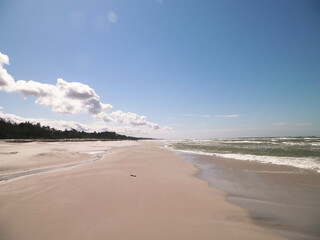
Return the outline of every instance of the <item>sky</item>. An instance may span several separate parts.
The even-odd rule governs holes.
[[[93,0],[89,1],[9,0],[0,0],[0,117],[16,122],[27,121],[49,125],[58,129],[72,128],[88,131],[115,131],[119,133],[136,136],[167,138],[191,138],[297,136],[320,135],[320,1],[307,0],[241,0]]]

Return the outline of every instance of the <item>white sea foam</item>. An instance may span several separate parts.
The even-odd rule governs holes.
[[[199,151],[189,150],[181,150],[175,149],[171,147],[165,147],[167,148],[176,151],[195,154],[211,156],[216,156],[225,158],[229,158],[237,160],[248,161],[253,161],[272,164],[279,165],[291,166],[304,169],[314,170],[320,173],[320,166],[319,159],[317,162],[317,159],[313,158],[303,158],[287,157],[265,156],[256,155],[244,154],[232,154],[212,153]]]
[[[294,146],[294,145],[299,146],[304,146],[309,144],[310,143],[303,142],[301,143],[297,142],[299,143],[295,142],[282,142],[281,144],[289,145]]]
[[[226,158],[231,158],[239,160],[250,161],[255,161],[265,163],[269,163],[279,165],[284,165],[296,167],[304,169],[310,169],[318,171],[320,174],[320,165],[315,158],[305,158],[287,157],[265,156],[254,155],[244,154],[228,154],[214,153],[214,155]]]

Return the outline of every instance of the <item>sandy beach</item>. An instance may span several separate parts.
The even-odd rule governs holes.
[[[224,192],[209,186],[207,182],[193,176],[199,171],[191,164],[187,163],[179,156],[168,150],[157,147],[154,143],[146,142],[90,142],[68,143],[7,143],[1,142],[1,149],[1,161],[2,175],[6,175],[44,167],[62,165],[86,161],[93,157],[97,152],[103,155],[98,161],[30,175],[0,182],[0,239],[8,240],[31,239],[168,239],[286,239],[263,227],[255,225],[246,210],[228,202]]]

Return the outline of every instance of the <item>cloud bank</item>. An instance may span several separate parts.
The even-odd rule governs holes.
[[[96,131],[85,125],[74,121],[53,120],[44,119],[24,118],[21,117],[13,114],[7,114],[0,111],[0,118],[5,119],[3,120],[9,121],[13,123],[17,123],[28,122],[33,123],[31,124],[41,123],[42,126],[49,126],[54,128],[58,130],[63,130],[67,129],[69,130],[74,129],[78,131],[86,131],[91,132]]]
[[[5,65],[9,65],[9,58],[7,55],[0,53],[0,90],[8,92],[16,92],[21,94],[25,98],[32,96],[35,98],[35,103],[41,105],[51,107],[52,111],[61,114],[71,114],[86,113],[91,115],[95,119],[105,122],[126,125],[133,127],[147,127],[156,130],[160,129],[159,125],[155,123],[147,121],[146,116],[141,116],[135,113],[125,112],[118,110],[108,113],[114,107],[110,104],[101,102],[100,98],[92,88],[87,85],[77,82],[68,82],[59,77],[55,85],[42,83],[30,80],[30,81],[21,80],[15,81],[11,75],[2,67]]]

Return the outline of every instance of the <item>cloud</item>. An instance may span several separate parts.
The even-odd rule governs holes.
[[[127,113],[121,112],[123,111],[118,110],[111,113],[111,115],[117,122],[121,123],[128,124],[136,126],[146,126],[150,127],[154,129],[158,129],[161,128],[157,124],[150,122],[147,121],[145,116],[140,116],[134,113],[129,112]]]
[[[223,118],[236,118],[241,116],[239,115],[216,115],[216,117]]]
[[[114,11],[109,11],[107,15],[108,21],[112,23],[116,23],[117,21],[117,17],[116,13],[112,12]]]
[[[67,129],[69,130],[74,129],[78,131],[88,131],[92,130],[88,127],[80,123],[72,121],[54,120],[43,119],[23,118],[19,116],[12,114],[7,114],[0,112],[0,118],[4,119],[13,123],[16,123],[29,122],[33,124],[39,123],[43,126],[48,126],[53,127],[58,130],[63,130]]]
[[[119,110],[110,113],[106,113],[113,108],[111,104],[107,104],[100,101],[100,98],[92,88],[87,85],[77,82],[68,82],[59,77],[55,85],[42,83],[30,80],[30,81],[21,80],[15,81],[7,72],[3,67],[4,64],[9,64],[9,60],[8,56],[0,52],[0,90],[8,92],[16,92],[21,94],[25,98],[32,96],[35,98],[35,103],[41,105],[48,106],[55,112],[61,114],[71,114],[86,113],[92,115],[95,119],[113,123],[129,125],[130,127],[139,126],[145,126],[155,130],[160,129],[159,125],[155,123],[147,121],[146,116],[141,116],[135,113],[128,112],[126,113]]]
[[[211,118],[211,115],[205,114],[206,115],[201,115],[202,118]]]
[[[94,90],[88,86],[81,83],[75,82],[67,82],[58,77],[56,85],[46,84],[33,81],[28,81],[20,80],[8,87],[9,91],[19,92],[23,97],[34,96],[37,104],[51,107],[54,112],[62,114],[70,114],[83,113],[97,114],[103,111],[107,111],[113,108],[110,104],[104,104],[100,101],[100,97],[96,94]]]
[[[105,122],[111,122],[113,120],[110,115],[104,112],[101,112],[97,114],[93,117],[99,120],[103,120]]]
[[[9,65],[9,57],[7,55],[0,53],[0,62],[1,66],[4,64]]]
[[[0,51],[0,90],[3,89],[7,88],[14,83],[14,79],[7,73],[6,69],[3,68],[3,65],[9,65],[9,57],[7,55],[3,54]]]

